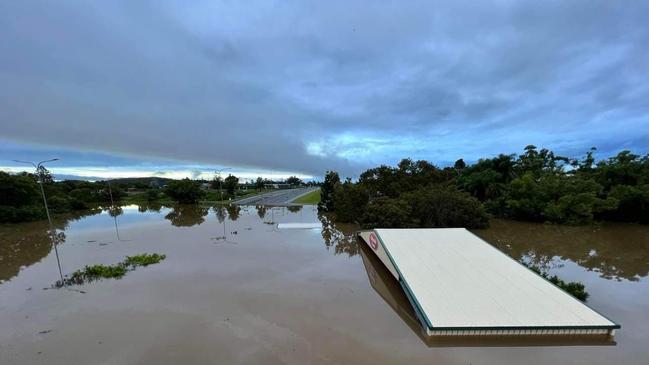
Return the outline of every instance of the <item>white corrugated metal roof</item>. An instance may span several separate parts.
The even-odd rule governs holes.
[[[278,225],[278,229],[321,229],[322,227],[322,223],[318,222],[319,223],[279,223]]]
[[[453,229],[378,229],[374,231],[380,242],[379,253],[383,248],[389,257],[379,257],[389,267],[391,263],[397,271],[396,276],[422,314],[430,330],[440,329],[499,328],[579,328],[615,328],[617,325],[463,228]],[[360,235],[376,253],[367,233]]]

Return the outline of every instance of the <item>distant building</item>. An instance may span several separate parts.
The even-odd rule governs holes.
[[[286,183],[268,183],[263,186],[267,189],[290,189],[291,187],[291,185]]]
[[[249,183],[243,183],[238,185],[240,191],[241,190],[254,190],[255,188],[255,184]]]

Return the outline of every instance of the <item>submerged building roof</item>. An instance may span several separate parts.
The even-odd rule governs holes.
[[[465,229],[377,229],[373,231],[361,232],[360,236],[373,251],[402,286],[421,322],[429,335],[550,334],[611,334],[619,326]]]

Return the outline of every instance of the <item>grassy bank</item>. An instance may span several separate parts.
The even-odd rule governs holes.
[[[293,203],[299,204],[312,205],[318,204],[320,202],[321,194],[320,196],[320,191],[319,189],[311,192],[307,194],[301,196],[294,200]]]

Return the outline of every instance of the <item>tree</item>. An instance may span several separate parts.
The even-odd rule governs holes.
[[[265,180],[261,177],[257,177],[257,178],[255,182],[255,188],[260,191],[264,189],[265,185]]]
[[[14,223],[45,218],[45,211],[42,203],[38,186],[34,179],[26,175],[13,175],[0,171],[0,222],[10,222]]]
[[[463,159],[459,159],[455,161],[454,165],[454,169],[459,172],[465,168],[466,168],[466,164]]]
[[[54,183],[54,180],[51,174],[48,169],[41,165],[37,170],[36,175],[37,173],[36,178],[41,180],[44,184],[50,184]]]
[[[100,182],[101,189],[98,193],[98,200],[101,202],[111,202],[111,193],[113,201],[118,201],[127,194],[124,191],[119,185],[115,184],[111,184],[109,187],[107,182]]]
[[[379,197],[374,199],[368,204],[362,217],[362,226],[365,228],[401,228],[413,226],[411,219],[411,208],[406,201],[398,198]]]
[[[149,189],[146,191],[146,195],[147,201],[154,201],[158,199],[160,194],[158,189]]]
[[[571,161],[568,158],[555,155],[554,152],[544,148],[539,151],[536,150],[537,147],[533,145],[529,145],[525,147],[525,154],[520,155],[517,161],[516,168],[522,176],[523,173],[531,172],[535,176],[539,176],[545,172],[555,173],[563,171],[563,166]]]
[[[476,199],[465,192],[460,191],[454,186],[445,186],[441,184],[423,188],[409,193],[404,194],[403,199],[412,208],[411,218],[417,227],[426,227],[437,228],[450,227],[483,228],[488,226],[488,216],[485,211],[483,205]]]
[[[88,188],[77,188],[70,191],[69,192],[69,196],[75,199],[85,202],[91,202],[96,200],[92,193],[94,193],[92,189]]]
[[[378,196],[387,196],[394,197],[398,196],[399,192],[398,186],[396,184],[397,178],[396,169],[382,164],[381,166],[367,170],[360,175],[358,182],[365,186],[371,197]],[[326,185],[326,178],[325,183]]]
[[[615,185],[625,185],[632,186],[649,184],[649,154],[641,157],[626,150],[621,152],[617,155],[606,160],[599,162],[596,169],[592,174],[596,181],[601,184],[606,192],[610,191]]]
[[[239,180],[240,179],[235,176],[230,174],[229,176],[224,179],[223,186],[230,195],[234,195],[235,191],[236,190],[238,186]]]
[[[458,187],[484,202],[491,200],[495,200],[502,196],[507,186],[515,176],[514,169],[515,163],[513,155],[506,155],[502,154],[494,158],[488,159],[480,159],[476,164],[466,167],[462,170],[457,182]]]
[[[286,183],[292,186],[298,186],[302,184],[302,180],[295,176],[292,176],[286,179]]]
[[[336,219],[341,222],[353,222],[358,221],[361,217],[369,200],[369,196],[362,186],[358,184],[353,184],[349,178],[343,184],[338,186],[334,194],[334,198],[335,202],[334,211],[336,214]]]
[[[168,183],[164,191],[166,195],[179,202],[186,203],[196,203],[199,199],[203,197],[205,193],[200,189],[200,185],[198,183],[187,178],[181,180],[175,180]]]
[[[635,186],[623,185],[614,186],[608,196],[618,201],[618,205],[616,209],[604,213],[600,216],[610,220],[642,223],[646,224],[649,223],[649,184]]]
[[[321,188],[321,200],[318,204],[318,210],[326,212],[332,212],[334,209],[334,194],[337,188],[340,183],[340,178],[337,172],[333,171],[326,171],[325,178]]]
[[[557,223],[584,224],[592,222],[595,214],[615,209],[618,202],[614,198],[602,198],[602,186],[592,180],[577,178],[560,174],[546,173],[537,178],[532,171],[525,173],[522,177],[513,180],[505,197],[507,216],[516,219],[539,221],[545,221]]]
[[[587,152],[585,157],[581,160],[576,159],[572,159],[570,163],[574,169],[578,172],[587,173],[592,173],[595,162],[594,154],[597,149],[595,147],[591,147],[591,149]]]
[[[221,175],[215,175],[211,182],[210,183],[210,187],[213,189],[220,189],[222,188],[223,180],[220,176]]]
[[[41,200],[39,188],[36,182],[28,176],[20,175],[11,175],[0,170],[0,205],[19,207],[27,205],[35,205]]]

